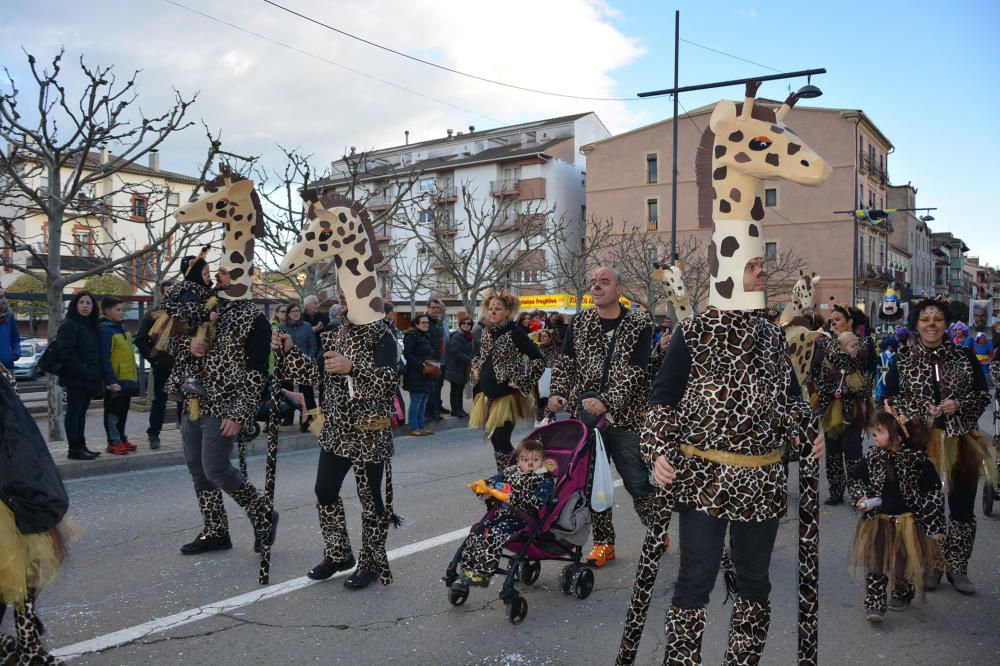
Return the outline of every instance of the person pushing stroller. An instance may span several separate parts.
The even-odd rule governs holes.
[[[495,498],[500,504],[472,528],[461,557],[462,574],[450,585],[453,591],[467,591],[470,586],[488,587],[491,578],[498,568],[503,547],[512,536],[526,525],[518,513],[537,515],[554,489],[554,462],[544,458],[544,444],[540,439],[526,438],[519,443],[515,451],[517,464],[509,466],[493,477],[469,485],[485,502]]]

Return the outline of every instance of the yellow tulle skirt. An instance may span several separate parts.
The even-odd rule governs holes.
[[[525,396],[519,392],[491,400],[481,392],[476,395],[470,416],[470,427],[483,429],[489,437],[495,429],[502,426],[507,422],[518,423],[523,419],[533,417],[533,407],[531,398]]]
[[[72,519],[66,518],[55,528],[41,533],[25,535],[17,529],[13,512],[0,501],[0,589],[0,602],[22,609],[29,589],[36,590],[46,587],[59,572],[66,552],[66,543],[79,535],[81,530]]]
[[[872,402],[867,400],[852,402],[850,414],[845,409],[845,401],[841,398],[835,398],[820,417],[820,426],[826,437],[836,438],[849,431],[859,436],[868,428],[874,409]]]
[[[862,577],[869,573],[883,574],[892,580],[904,578],[910,582],[922,593],[925,575],[930,574],[938,557],[939,547],[938,542],[924,533],[910,512],[895,516],[879,514],[874,518],[860,517],[856,528],[854,542],[849,558],[849,570],[852,575]]]
[[[998,471],[990,443],[980,430],[976,430],[962,436],[948,437],[943,430],[935,429],[926,452],[942,479],[946,479],[950,488],[975,486],[982,476],[993,486],[997,486]]]

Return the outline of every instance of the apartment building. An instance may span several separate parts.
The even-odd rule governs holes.
[[[906,265],[908,250],[899,251],[891,262],[889,225],[883,221],[874,223],[840,211],[853,211],[856,207],[881,209],[887,206],[888,156],[894,145],[862,110],[815,107],[805,101],[791,111],[785,122],[834,169],[825,184],[815,189],[785,181],[771,181],[766,184],[764,230],[767,254],[773,257],[790,250],[805,261],[808,269],[822,276],[815,299],[825,311],[832,298],[839,302],[855,302],[869,312],[877,309],[888,283],[897,276],[891,265]],[[588,161],[587,190],[587,214],[628,220],[634,229],[645,228],[670,236],[672,119],[666,119],[583,147]],[[693,235],[706,246],[712,230],[710,225],[699,222],[695,165],[697,148],[715,105],[709,105],[680,116],[678,130],[678,200],[677,231],[679,240]],[[758,98],[758,104],[777,106],[776,102]]]
[[[568,225],[567,242],[578,242],[584,233],[586,158],[580,153],[581,146],[610,136],[608,131],[595,113],[588,112],[484,130],[469,126],[467,131],[447,130],[444,136],[424,141],[406,143],[365,153],[362,158],[349,155],[332,163],[333,177],[313,183],[312,189],[343,191],[352,180],[368,195],[368,208],[375,218],[385,213],[413,178],[417,178],[407,198],[413,202],[405,214],[412,214],[415,205],[421,222],[442,226],[448,233],[442,235],[454,253],[463,253],[471,245],[468,210],[494,207],[510,219],[495,229],[497,234],[532,234],[553,223]],[[539,249],[506,276],[504,285],[522,294],[542,294],[553,287],[546,274],[549,250]],[[407,242],[403,249],[393,242],[407,237],[407,231],[384,216],[377,221],[376,237],[385,255],[394,244],[403,261],[415,261],[428,250],[421,242]],[[430,278],[416,293],[414,300],[422,303],[432,296],[453,299],[456,295],[455,281],[439,262],[429,264]],[[408,300],[407,290],[388,267],[383,268],[385,295],[399,305]],[[531,211],[555,211],[541,219]]]
[[[113,175],[92,184],[74,201],[68,203],[61,238],[61,273],[67,275],[85,271],[149,245],[160,237],[173,223],[171,216],[181,202],[186,202],[198,181],[195,177],[160,169],[158,152],[151,151],[147,164],[129,163]],[[45,213],[34,204],[15,197],[6,202],[0,249],[5,262],[40,271],[44,266],[27,250],[28,245],[42,257],[48,253],[52,239]],[[155,273],[154,265],[162,256],[172,256],[176,250],[172,238],[157,250],[123,265],[118,273],[128,280],[135,292],[149,294],[154,287]],[[83,169],[84,176],[114,158],[107,148],[87,155]],[[0,272],[0,283],[7,286],[23,273],[6,265]],[[45,173],[33,174],[34,186],[43,194],[48,194],[48,178]],[[66,294],[82,288],[82,282],[66,285]],[[72,167],[68,165],[62,169],[62,179],[70,178]]]
[[[890,219],[891,229],[889,238],[890,246],[890,268],[902,293],[903,299],[908,300],[911,295],[934,294],[934,261],[932,255],[930,222],[935,218],[920,211],[909,210],[917,207],[917,188],[908,183],[900,186],[887,185],[886,207],[890,209],[904,209],[891,215]]]
[[[968,296],[971,292],[970,280],[965,270],[966,256],[970,249],[961,239],[948,232],[931,233],[932,245],[934,249],[935,270],[934,291],[932,295],[945,295],[953,301],[963,301],[968,305]]]

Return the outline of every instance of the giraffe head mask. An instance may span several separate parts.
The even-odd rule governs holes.
[[[204,223],[218,223],[224,226],[220,267],[228,273],[230,285],[218,293],[220,298],[234,300],[251,299],[254,275],[253,258],[255,239],[264,236],[264,221],[260,199],[254,188],[254,182],[230,170],[225,164],[220,164],[220,174],[206,183],[203,191],[197,198],[178,209],[174,214],[176,220],[183,224]]]
[[[750,82],[743,105],[725,99],[716,105],[698,151],[699,214],[703,215],[710,208],[714,231],[709,248],[709,266],[711,281],[708,303],[722,310],[742,310],[765,308],[765,295],[760,283],[763,276],[764,238],[761,222],[764,217],[764,179],[783,179],[806,186],[823,184],[832,168],[782,122],[798,99],[794,94],[776,111],[755,105],[754,100],[760,82]]]
[[[332,259],[336,268],[338,284],[342,298],[347,302],[347,319],[358,326],[384,319],[383,304],[376,275],[376,266],[382,259],[382,254],[376,242],[369,214],[362,204],[337,194],[318,195],[310,193],[303,196],[309,204],[307,215],[308,223],[300,234],[299,240],[288,252],[281,265],[281,273],[288,275],[301,271],[315,262]]]

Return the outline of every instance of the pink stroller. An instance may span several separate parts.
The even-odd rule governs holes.
[[[508,619],[517,625],[526,617],[528,603],[514,587],[516,579],[528,586],[539,579],[542,560],[569,562],[560,572],[560,587],[565,594],[575,594],[580,599],[587,598],[594,587],[594,571],[582,563],[583,547],[590,535],[589,501],[593,472],[593,437],[582,421],[570,419],[550,423],[534,430],[530,436],[541,440],[545,447],[545,456],[554,459],[558,466],[555,488],[537,518],[529,514],[517,512],[526,525],[505,544],[502,556],[509,564],[498,568],[496,574],[505,576],[499,596],[506,604]],[[451,590],[451,586],[458,576],[458,569],[467,540],[458,549],[447,569],[443,581],[449,588],[449,602],[457,607],[468,599],[468,590]],[[491,498],[487,502],[488,509],[483,521],[492,517],[500,503]]]

